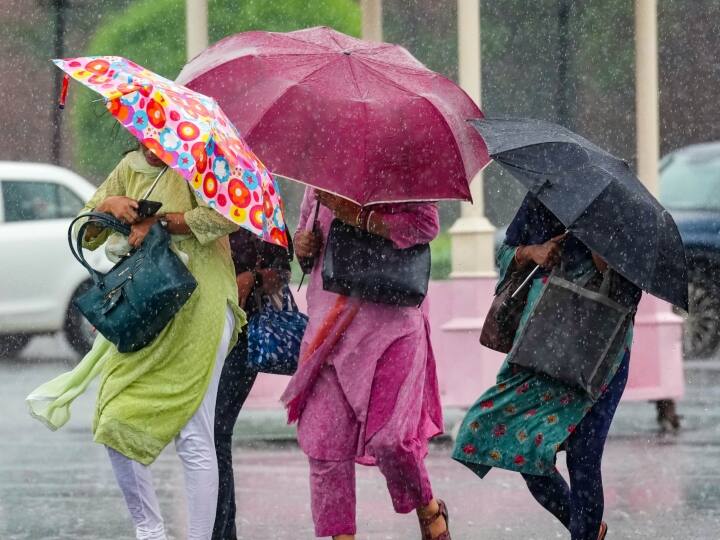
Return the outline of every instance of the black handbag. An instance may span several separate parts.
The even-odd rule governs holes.
[[[335,219],[331,224],[330,231],[327,238],[322,270],[323,288],[328,291],[347,296],[356,297],[372,302],[402,306],[419,306],[427,294],[431,265],[431,256],[429,244],[423,244],[404,249],[397,249],[391,241]]]
[[[545,375],[586,392],[593,400],[597,400],[623,343],[626,331],[631,321],[632,310],[609,298],[608,289],[612,270],[607,273],[598,292],[580,286],[555,275],[551,275],[531,313],[527,323],[519,334],[507,360],[510,363]]]
[[[74,304],[91,324],[122,353],[137,351],[153,341],[190,297],[197,286],[196,280],[181,260],[170,248],[170,235],[158,222],[153,225],[140,247],[133,250],[105,274],[96,271],[85,261],[82,244],[86,229],[90,224],[112,229],[124,235],[130,235],[130,227],[108,214],[92,212],[78,216],[69,226],[68,241],[73,255],[89,272],[93,282],[90,288],[74,300]],[[73,225],[80,219],[88,219],[79,228],[76,239],[73,243]]]
[[[509,277],[496,294],[483,324],[480,337],[480,343],[489,348],[507,354],[512,348],[514,339],[524,310],[527,302],[527,298],[530,288],[526,282],[528,278],[535,271],[526,266],[526,267],[513,271]]]

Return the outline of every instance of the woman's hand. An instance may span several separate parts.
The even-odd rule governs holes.
[[[531,261],[540,266],[546,269],[550,269],[559,264],[562,250],[561,242],[565,238],[565,234],[555,237],[542,244],[536,245],[520,246],[517,250],[516,255],[516,259],[519,264],[523,266]]]
[[[158,218],[157,216],[151,216],[131,226],[131,232],[128,239],[130,245],[135,248],[139,247],[142,243],[153,225],[157,222]]]
[[[127,224],[133,224],[139,221],[140,217],[138,213],[138,202],[131,198],[123,196],[112,196],[107,198],[94,209],[98,212],[108,213]]]
[[[306,258],[312,258],[318,255],[322,246],[322,239],[320,235],[310,231],[299,231],[294,237],[293,242],[295,253],[297,257]]]
[[[323,191],[316,191],[316,199],[324,206],[331,210],[337,219],[354,226],[358,226],[358,220],[361,210],[361,206],[348,200]]]
[[[241,273],[236,276],[236,280],[238,289],[238,302],[241,308],[244,308],[245,304],[255,285],[255,273],[251,271],[247,271]]]

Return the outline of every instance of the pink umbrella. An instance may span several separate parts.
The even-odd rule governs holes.
[[[273,172],[345,197],[359,204],[457,199],[470,200],[469,181],[490,161],[483,140],[465,120],[483,116],[474,102],[452,81],[428,69],[401,46],[361,41],[323,26],[289,33],[247,32],[226,38],[208,49],[185,66],[177,80],[192,89],[215,98],[249,143],[263,158]]]

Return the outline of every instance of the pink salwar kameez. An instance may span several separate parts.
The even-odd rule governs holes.
[[[299,368],[282,397],[289,411],[289,421],[298,420],[298,443],[309,458],[312,508],[317,537],[355,534],[355,463],[377,466],[385,477],[395,510],[404,514],[429,503],[433,496],[424,463],[429,439],[442,432],[442,412],[427,318],[427,301],[420,307],[397,307],[344,297],[322,290],[321,253],[311,274],[307,293],[309,322],[301,350]],[[431,241],[439,231],[438,213],[435,204],[398,204],[377,207],[388,229],[390,238],[399,249]],[[298,230],[311,230],[315,207],[314,191],[307,189],[302,206]],[[318,217],[321,232],[325,238],[334,214],[321,205]]]

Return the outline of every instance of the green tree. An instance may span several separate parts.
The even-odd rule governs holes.
[[[180,0],[139,0],[98,28],[83,54],[88,55],[117,55],[126,57],[165,77],[174,78],[185,63],[185,2]],[[281,2],[270,2],[263,0],[212,0],[209,4],[209,37],[211,43],[235,33],[251,30],[288,31],[320,25],[330,26],[342,32],[357,36],[360,32],[360,9],[354,0],[285,0]],[[106,113],[102,102],[94,92],[75,83],[72,89],[73,96],[70,105],[75,143],[75,167],[97,181],[105,177],[117,162],[122,151],[130,148],[134,141],[116,121]]]

